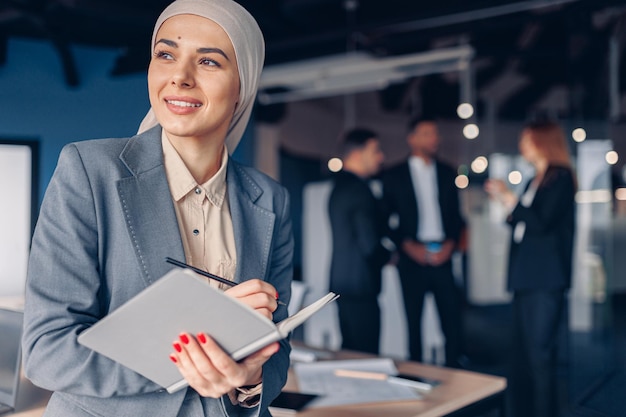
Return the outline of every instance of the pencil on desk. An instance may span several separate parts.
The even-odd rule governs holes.
[[[388,380],[388,375],[384,373],[363,371],[351,370],[342,369],[338,369],[334,371],[335,376],[344,377],[356,378],[363,379],[384,380]]]
[[[203,276],[217,281],[224,284],[232,287],[238,284],[237,283],[221,277],[217,275],[211,273],[182,262],[166,256],[166,262],[182,268],[187,268]],[[277,299],[277,303],[280,305],[287,306],[287,304]]]
[[[334,371],[334,376],[344,377],[375,380],[385,381],[418,389],[424,391],[430,391],[433,387],[433,385],[426,382],[417,381],[383,373],[366,371],[354,370],[338,369]]]

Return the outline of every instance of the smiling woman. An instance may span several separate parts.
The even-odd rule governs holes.
[[[190,334],[183,327],[172,345],[168,365],[177,367],[190,388],[171,394],[143,377],[75,342],[79,334],[171,270],[165,260],[171,257],[239,284],[235,286],[214,284],[274,322],[287,317],[287,306],[277,304],[278,294],[288,304],[291,290],[293,243],[288,193],[271,178],[230,158],[248,123],[263,63],[264,47],[261,31],[249,13],[233,0],[177,0],[165,9],[157,21],[152,38],[152,58],[147,76],[151,108],[136,136],[73,143],[64,147],[42,205],[29,260],[23,345],[26,375],[36,384],[54,392],[45,415],[58,417],[140,415],[179,416],[268,415],[267,408],[286,382],[290,348],[287,340],[274,343],[236,363],[206,333]]]

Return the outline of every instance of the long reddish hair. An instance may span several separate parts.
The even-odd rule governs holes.
[[[523,130],[522,135],[526,135],[537,149],[547,160],[549,165],[555,165],[568,167],[572,167],[569,151],[563,130],[560,125],[554,122],[536,122],[528,124]]]

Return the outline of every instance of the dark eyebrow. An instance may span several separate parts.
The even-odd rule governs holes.
[[[195,51],[202,54],[213,53],[217,53],[221,55],[225,58],[230,61],[229,57],[228,57],[224,51],[218,48],[204,47],[206,48],[199,48]]]
[[[230,61],[229,57],[228,57],[224,51],[219,48],[207,47],[197,48],[196,52],[203,54],[212,53],[217,53],[221,55],[225,58]],[[155,44],[162,43],[174,48],[178,48],[178,44],[174,41],[167,39],[162,38],[158,40]]]
[[[178,46],[179,45],[175,42],[167,39],[162,38],[155,42],[155,45],[159,43],[163,43],[171,47],[173,47],[177,48]]]

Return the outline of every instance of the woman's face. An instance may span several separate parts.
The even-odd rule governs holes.
[[[194,15],[177,15],[166,20],[159,29],[155,40],[154,51],[148,71],[148,83],[150,102],[158,121],[170,137],[191,137],[206,140],[217,139],[223,141],[226,135],[239,98],[240,84],[237,64],[233,47],[229,37],[219,25],[208,19]]]

